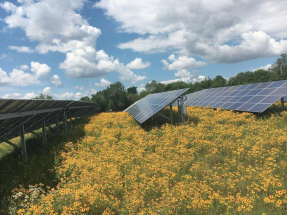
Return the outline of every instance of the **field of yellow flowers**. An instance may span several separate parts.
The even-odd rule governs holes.
[[[32,186],[28,189],[20,188],[13,197],[18,206],[18,214],[29,214],[286,214],[287,200],[287,112],[265,119],[259,118],[249,113],[235,113],[231,111],[189,107],[188,115],[197,119],[195,124],[192,120],[183,125],[173,126],[166,124],[159,128],[155,128],[147,132],[138,125],[128,113],[102,113],[93,117],[85,127],[86,136],[76,144],[68,143],[60,156],[61,164],[56,170],[61,182],[54,188],[46,188],[43,184]]]

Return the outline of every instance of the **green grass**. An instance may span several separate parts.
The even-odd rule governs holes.
[[[33,185],[41,183],[45,184],[47,186],[53,187],[57,185],[58,181],[55,171],[55,167],[60,164],[57,156],[64,148],[65,142],[76,142],[85,135],[84,130],[84,125],[89,121],[86,119],[82,119],[76,123],[74,122],[69,128],[69,133],[67,138],[62,129],[59,135],[58,135],[55,128],[47,129],[47,136],[48,146],[44,147],[42,143],[42,138],[40,138],[31,134],[26,134],[26,141],[28,158],[27,162],[22,162],[21,151],[5,143],[0,143],[0,214],[8,214],[9,209],[10,197],[14,188],[18,188],[20,184],[27,189],[29,185]],[[20,138],[16,138],[12,141],[20,146]],[[36,132],[41,134],[41,130]]]

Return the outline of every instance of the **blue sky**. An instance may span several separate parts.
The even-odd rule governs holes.
[[[144,1],[112,0],[89,1],[85,0],[15,0],[0,2],[0,98],[23,98],[30,99],[41,93],[52,95],[56,99],[78,99],[104,89],[111,83],[121,81],[126,87],[137,86],[141,91],[147,82],[154,80],[165,83],[181,80],[187,82],[194,82],[218,75],[229,78],[240,72],[251,71],[258,68],[269,68],[280,55],[287,52],[287,2],[283,0],[253,0],[237,0],[200,1],[194,0],[148,0]]]

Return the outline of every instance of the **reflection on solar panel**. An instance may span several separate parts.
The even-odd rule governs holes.
[[[45,136],[45,126],[49,126],[53,124],[57,124],[57,130],[59,130],[59,120],[63,121],[64,128],[67,134],[67,117],[71,119],[73,117],[88,115],[95,113],[95,109],[98,105],[94,103],[73,101],[71,100],[22,100],[4,99],[0,99],[0,143],[5,142],[16,147],[18,147],[9,141],[11,139],[20,135],[24,139],[24,132],[29,133],[42,128],[43,136]],[[22,151],[23,155],[27,152],[24,153],[26,147],[24,142],[22,140]],[[24,156],[23,157],[25,161],[28,158]],[[43,142],[45,145],[45,138],[43,138]]]
[[[126,109],[125,112],[127,112],[137,120],[141,124],[154,115],[171,103],[186,92],[189,88],[188,88],[177,90],[165,92],[160,93],[150,94],[135,103]]]
[[[279,100],[287,94],[287,80],[282,81],[268,82],[253,84],[236,86],[215,88],[207,89],[197,92],[186,95],[187,99],[185,102],[186,106],[198,106],[216,108],[221,108],[231,110],[245,111],[252,112],[262,112]]]

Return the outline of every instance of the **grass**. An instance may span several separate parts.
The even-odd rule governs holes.
[[[47,129],[47,136],[48,146],[44,147],[42,144],[42,138],[39,138],[31,134],[25,134],[28,158],[27,162],[22,162],[21,151],[5,143],[0,143],[0,172],[1,170],[0,179],[0,214],[6,214],[8,210],[9,212],[10,198],[13,189],[17,188],[22,184],[24,188],[28,188],[29,185],[33,185],[41,183],[54,188],[59,182],[55,169],[59,164],[57,157],[62,150],[66,142],[71,142],[76,143],[80,138],[84,136],[84,126],[87,122],[87,119],[83,119],[77,123],[73,123],[69,128],[69,133],[67,138],[63,131],[58,135],[55,128]],[[12,141],[20,146],[20,138],[16,138]],[[41,135],[40,131],[36,132]]]

